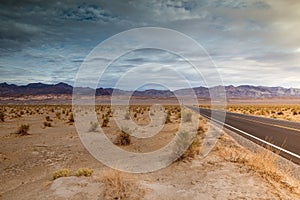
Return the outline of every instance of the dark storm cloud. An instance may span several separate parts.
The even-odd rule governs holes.
[[[22,48],[39,46],[45,43],[48,44],[53,42],[57,42],[61,43],[66,42],[73,42],[75,38],[81,38],[81,34],[94,40],[97,33],[99,37],[98,27],[100,26],[104,28],[100,34],[99,42],[103,39],[103,35],[107,36],[115,32],[119,29],[114,27],[108,28],[113,23],[119,23],[123,20],[118,18],[117,14],[112,14],[112,12],[103,7],[104,2],[95,1],[84,3],[74,0],[76,1],[7,1],[2,4],[0,8],[0,21],[1,25],[0,30],[0,36],[1,52],[4,53],[8,51],[8,53],[21,50]]]
[[[117,20],[117,16],[112,15],[111,12],[107,11],[96,5],[83,3],[75,8],[70,10],[64,10],[63,13],[62,17],[66,19],[76,20],[81,21],[97,21],[110,22],[116,20]]]

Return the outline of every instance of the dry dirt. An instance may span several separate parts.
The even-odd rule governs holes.
[[[0,123],[0,199],[18,200],[27,199],[104,199],[108,189],[103,181],[103,175],[111,172],[108,168],[92,157],[82,144],[76,132],[74,123],[70,122],[71,106],[53,106],[25,107],[3,106],[5,121]],[[154,172],[143,174],[126,174],[131,183],[136,184],[138,189],[127,187],[127,192],[135,194],[137,199],[261,199],[300,199],[298,181],[291,178],[287,175],[288,180],[284,179],[277,181],[263,175],[241,162],[227,158],[222,152],[223,148],[232,149],[236,152],[251,154],[238,145],[231,137],[225,134],[220,140],[216,147],[208,156],[203,159],[196,158],[191,160],[186,159],[175,162],[166,168]],[[162,131],[155,137],[145,141],[132,138],[132,144],[121,148],[133,151],[140,152],[150,151],[160,148],[170,141],[176,132],[179,120],[175,108],[170,107],[171,113],[171,123],[166,124]],[[103,128],[108,137],[114,140],[121,132],[111,117],[108,126]],[[95,170],[91,177],[77,177],[73,175],[76,169],[87,167]],[[130,114],[134,119],[134,113],[139,112],[135,120],[140,124],[147,124],[147,109],[144,107],[144,112],[136,110]],[[63,177],[53,180],[52,175],[55,171],[64,168],[69,168],[72,174],[68,177]],[[30,124],[29,135],[20,136],[13,134],[21,124]],[[102,122],[102,115],[108,114],[108,108],[99,109],[100,125]],[[43,122],[47,121],[46,116],[50,116],[51,127],[45,127]],[[57,112],[61,113],[59,118]]]

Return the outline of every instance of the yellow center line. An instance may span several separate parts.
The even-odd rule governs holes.
[[[233,116],[232,117],[246,120],[262,124],[267,125],[268,125],[284,129],[286,129],[294,131],[300,132],[300,129],[293,128],[284,126],[278,125],[275,124],[262,122],[255,120],[245,118],[241,117]]]

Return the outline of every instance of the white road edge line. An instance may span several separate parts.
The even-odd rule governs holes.
[[[205,115],[200,113],[200,115],[202,115],[209,119],[210,119],[216,122],[216,123],[223,124],[228,127],[233,129],[243,134],[248,136],[261,142],[279,150],[295,157],[299,159],[300,159],[300,155],[294,153],[282,148],[275,145],[271,143],[261,139],[257,137],[243,131],[227,124],[225,123],[223,123],[215,119],[209,117]]]

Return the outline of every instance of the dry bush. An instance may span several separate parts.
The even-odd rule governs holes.
[[[56,112],[56,117],[57,119],[61,119],[61,113],[60,112]]]
[[[257,172],[263,176],[264,177],[270,177],[277,182],[281,180],[282,176],[282,174],[280,170],[278,168],[278,161],[279,155],[272,152],[270,147],[268,146],[267,145],[267,149],[264,149],[251,155],[247,161],[247,164],[250,168],[251,169]]]
[[[102,125],[100,126],[104,127],[107,127],[109,122],[109,117],[107,116],[103,118]]]
[[[119,145],[125,146],[126,145],[130,145],[131,141],[130,130],[127,128],[122,128],[121,132],[122,130],[121,134],[119,134],[116,138],[114,142],[114,144]]]
[[[171,113],[172,112],[168,111],[166,116],[165,123],[166,124],[173,122],[171,120]]]
[[[177,119],[181,119],[181,111],[180,111],[178,112],[177,113]]]
[[[61,169],[54,172],[52,176],[53,180],[54,180],[61,177],[66,177],[70,176],[70,170],[65,168],[63,169]]]
[[[221,157],[227,161],[240,164],[257,173],[262,177],[268,181],[274,181],[280,184],[284,187],[289,189],[290,191],[295,193],[298,184],[296,180],[290,176],[291,173],[290,168],[287,163],[285,166],[280,166],[279,157],[279,152],[273,152],[271,147],[269,146],[256,152],[251,152],[243,148],[238,145],[233,141],[221,135],[221,139],[216,146],[215,150],[216,149]]]
[[[45,117],[46,121],[54,121],[49,117],[51,116],[47,116]]]
[[[52,127],[52,126],[51,122],[44,121],[46,122],[43,122],[44,127]]]
[[[197,130],[197,134],[200,135],[204,134],[207,130],[204,124],[207,122],[205,121],[200,121],[200,125],[199,125]]]
[[[102,173],[102,177],[101,182],[103,182],[104,186],[104,199],[111,200],[111,199],[120,200],[137,200],[142,199],[145,193],[145,192],[136,182],[129,174],[126,174],[118,171],[112,170],[107,170]]]
[[[181,132],[180,134],[179,132],[178,138],[176,141],[176,143],[174,151],[175,155],[180,156],[177,160],[177,161],[184,160],[191,160],[197,157],[197,155],[199,155],[201,149],[200,142],[201,144],[199,137],[197,136],[193,137],[195,138],[191,138],[192,136],[190,133],[186,132]],[[182,153],[184,154],[180,155],[185,148],[186,150]],[[190,141],[192,140],[192,142]],[[191,142],[191,145],[190,143]]]
[[[70,123],[73,123],[74,121],[74,117],[72,113],[71,114],[68,120],[69,120]]]
[[[83,176],[87,177],[92,175],[93,174],[93,170],[89,168],[82,168],[78,169],[75,173],[75,176],[79,176],[77,177],[82,176]]]
[[[3,122],[4,122],[4,118],[5,116],[3,111],[0,111],[0,121]]]
[[[246,164],[246,163],[249,158],[247,158],[248,155],[240,149],[235,147],[220,147],[222,148],[218,148],[220,156],[225,159],[225,160],[230,162],[242,164]]]
[[[188,148],[182,155],[179,160],[190,160],[194,159],[199,155],[201,148],[201,144],[200,139],[196,136],[193,141],[191,145]]]
[[[29,132],[30,125],[26,124],[21,124],[15,133],[15,134],[23,136],[24,135],[29,135],[28,130]]]

